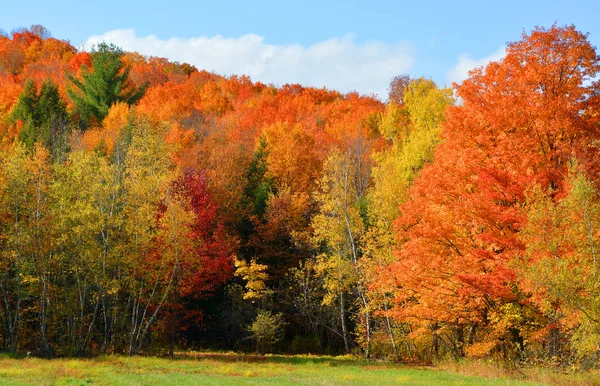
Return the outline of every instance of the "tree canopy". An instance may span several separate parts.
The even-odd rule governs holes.
[[[106,42],[82,53],[38,26],[0,36],[0,344],[7,351],[45,356],[175,352],[179,348],[208,347],[231,350],[328,353],[358,352],[367,357],[428,363],[446,357],[496,358],[510,365],[532,362],[574,367],[597,367],[600,310],[597,260],[600,247],[599,81],[600,59],[587,36],[569,25],[535,29],[507,46],[505,57],[474,70],[464,82],[443,89],[430,79],[402,75],[391,80],[389,100],[292,84],[266,85],[244,76],[221,76],[186,64],[124,51]]]
[[[112,44],[100,43],[91,50],[91,68],[85,67],[81,69],[81,79],[72,75],[66,75],[74,87],[68,88],[68,94],[85,123],[93,118],[99,123],[106,117],[111,106],[118,102],[122,102],[130,105],[135,103],[141,99],[149,86],[148,82],[137,88],[129,82],[130,67],[122,62],[124,52],[118,47]]]

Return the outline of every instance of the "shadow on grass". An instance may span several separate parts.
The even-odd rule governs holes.
[[[301,365],[312,364],[319,364],[333,367],[338,366],[380,366],[384,367],[396,365],[389,362],[377,362],[367,361],[363,359],[344,356],[345,357],[319,356],[296,356],[274,355],[243,354],[235,353],[184,353],[176,354],[173,359],[178,360],[210,360],[231,363],[239,362],[250,363],[275,363]]]

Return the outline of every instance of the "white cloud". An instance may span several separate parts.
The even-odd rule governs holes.
[[[345,92],[354,90],[364,94],[375,93],[382,99],[387,99],[387,88],[391,79],[398,74],[407,73],[414,63],[409,43],[391,44],[379,42],[356,43],[352,35],[347,35],[342,38],[332,38],[306,47],[298,44],[276,45],[266,43],[263,37],[253,34],[248,34],[238,38],[229,38],[218,35],[212,37],[202,36],[188,39],[172,38],[164,40],[152,35],[143,37],[137,36],[134,29],[112,30],[104,34],[90,37],[83,45],[88,48],[92,45],[104,41],[113,43],[128,51],[136,51],[144,55],[166,57],[174,61],[187,62],[199,68],[225,75],[249,75],[253,80],[280,85],[287,83],[299,83],[304,85],[334,89]]]
[[[467,54],[461,54],[458,59],[457,64],[447,72],[447,84],[451,86],[452,82],[460,83],[468,77],[468,72],[473,69],[487,65],[489,62],[501,60],[506,54],[506,47],[503,46],[491,54],[483,58],[477,60],[473,59]]]

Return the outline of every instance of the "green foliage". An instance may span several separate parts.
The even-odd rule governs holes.
[[[25,85],[13,110],[13,119],[20,120],[25,124],[33,126],[39,122],[38,117],[38,113],[36,107],[38,99],[39,99],[37,85],[33,80],[28,80]]]
[[[58,87],[50,81],[45,81],[39,91],[35,82],[29,79],[12,113],[13,120],[22,122],[23,125],[19,133],[19,140],[25,144],[29,149],[33,149],[35,143],[39,141],[52,151],[53,155],[58,156],[66,153],[66,145],[69,126],[69,120],[66,105],[60,97]]]
[[[522,237],[528,245],[523,263],[519,268],[535,293],[542,293],[546,296],[539,304],[540,309],[560,324],[574,329],[572,345],[579,358],[589,357],[598,351],[597,343],[600,336],[600,193],[595,185],[581,173],[571,169],[568,181],[570,188],[568,196],[557,202],[538,185],[530,192],[527,210],[529,220]],[[558,313],[554,310],[560,305]]]
[[[68,94],[77,108],[86,129],[92,117],[98,124],[106,117],[111,106],[117,102],[122,102],[132,105],[142,98],[149,84],[147,83],[136,89],[128,80],[130,67],[124,65],[122,61],[123,51],[113,44],[101,43],[92,49],[92,69],[83,68],[81,73],[82,79],[66,74],[74,87],[68,89]]]
[[[255,313],[254,306],[249,302],[244,299],[245,292],[241,285],[235,284],[230,284],[225,288],[223,301],[220,305],[219,310],[217,331],[222,333],[224,337],[224,343],[227,348],[239,350],[247,337],[247,326],[252,322],[255,317]]]
[[[240,220],[238,226],[238,230],[243,240],[248,240],[253,233],[256,219],[261,219],[266,212],[269,196],[272,192],[274,182],[272,178],[268,176],[267,159],[268,154],[266,138],[261,137],[257,146],[253,154],[252,160],[246,172],[246,182],[240,204],[246,213]]]
[[[251,335],[250,337],[256,342],[256,351],[259,353],[265,353],[275,344],[283,338],[283,321],[281,313],[273,314],[269,311],[263,310],[259,310],[253,323],[247,328]]]
[[[248,183],[245,190],[245,194],[249,199],[252,204],[252,213],[258,217],[262,217],[266,210],[269,193],[271,193],[273,183],[272,178],[267,177],[267,158],[268,154],[266,141],[264,137],[261,137],[258,146],[253,155],[252,161],[248,168],[247,177]]]

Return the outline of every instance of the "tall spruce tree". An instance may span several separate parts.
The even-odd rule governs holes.
[[[20,96],[12,116],[13,120],[22,122],[23,126],[19,134],[19,140],[25,144],[30,150],[33,149],[36,142],[40,142],[56,156],[65,152],[69,125],[69,118],[66,105],[60,96],[58,88],[54,83],[49,80],[44,82],[38,92],[38,87],[34,81],[29,80]]]
[[[68,78],[74,87],[69,87],[68,93],[80,115],[81,128],[86,129],[92,119],[101,122],[106,116],[110,107],[117,102],[122,102],[132,105],[142,98],[149,84],[147,83],[137,88],[128,81],[130,67],[121,62],[124,52],[118,47],[113,44],[108,44],[103,42],[94,47],[91,56],[92,68],[82,68],[81,80],[67,73]]]

